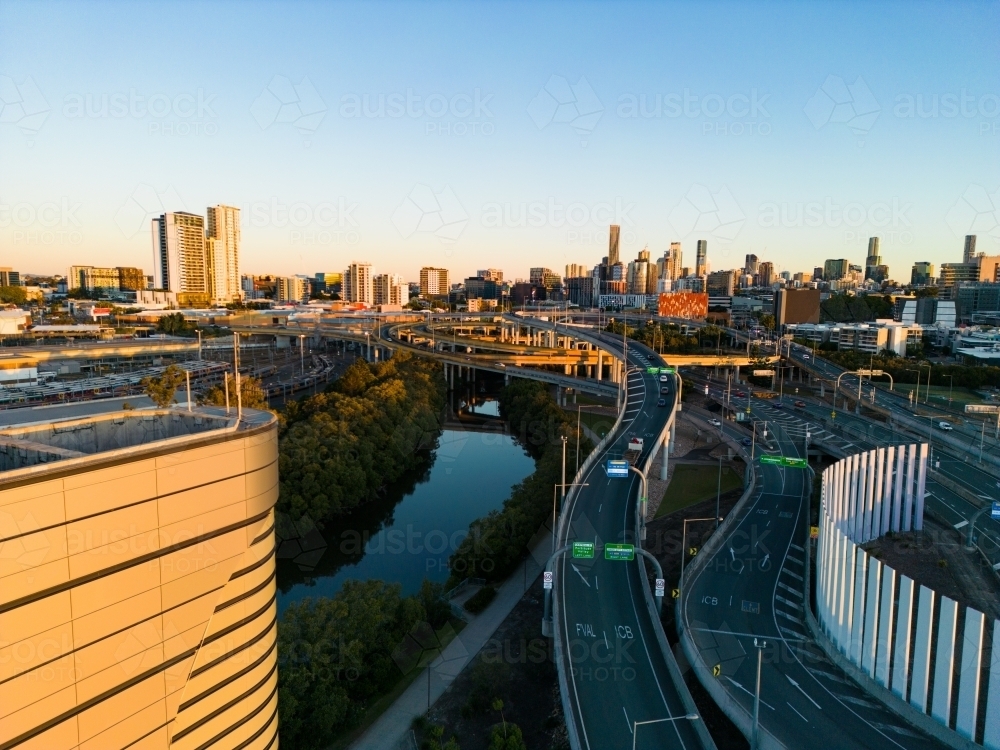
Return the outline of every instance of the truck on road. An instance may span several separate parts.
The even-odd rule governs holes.
[[[624,460],[628,461],[630,465],[636,465],[643,450],[643,439],[636,436],[632,436],[629,442],[626,450],[623,456]]]

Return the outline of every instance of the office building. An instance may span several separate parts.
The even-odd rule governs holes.
[[[963,263],[968,263],[972,262],[976,255],[976,245],[977,235],[967,235],[964,240],[963,255]]]
[[[707,272],[707,240],[697,240],[695,275],[698,276],[704,276]]]
[[[609,232],[609,248],[607,262],[607,266],[614,266],[620,262],[620,225],[610,225]]]
[[[588,266],[584,264],[567,264],[565,267],[565,271],[564,278],[570,278],[586,276],[590,276],[592,269]]]
[[[449,272],[447,269],[430,267],[424,267],[420,269],[420,296],[426,299],[437,297],[446,297],[450,291]]]
[[[848,276],[850,269],[850,263],[848,259],[829,259],[824,262],[823,275],[824,280],[829,281],[835,281],[843,279]]]
[[[756,286],[763,287],[771,287],[774,280],[774,268],[772,262],[764,261],[759,263],[758,268],[758,272],[756,276]]]
[[[342,287],[342,296],[345,301],[355,303],[360,303],[368,305],[374,304],[374,286],[372,264],[355,262],[350,264],[343,274]]]
[[[924,297],[922,298],[901,298],[897,300],[896,305],[898,316],[894,315],[897,320],[908,325],[937,325],[951,328],[956,325],[957,315],[957,306],[954,300],[942,300],[932,297]]]
[[[338,294],[342,291],[342,284],[343,274],[335,272],[319,272],[314,275],[312,283],[313,290],[317,293]]]
[[[277,745],[277,631],[274,505],[278,496],[277,417],[267,412],[218,408],[120,410],[121,400],[87,402],[86,409],[37,407],[17,410],[20,421],[0,429],[0,544],[3,550],[0,566],[0,692],[0,735],[4,747],[51,749],[88,748],[261,748]]]
[[[681,242],[671,242],[668,250],[664,256],[664,266],[660,277],[675,280],[681,278],[683,257]]]
[[[19,272],[15,271],[10,267],[0,267],[0,286],[20,286],[20,276]]]
[[[201,216],[185,212],[168,212],[152,220],[152,235],[154,259],[154,288],[175,292],[178,296],[179,303],[183,305],[207,305],[209,298],[209,279],[206,266],[205,251],[205,220]]]
[[[475,298],[487,300],[497,300],[501,298],[502,294],[502,283],[494,279],[486,278],[482,276],[468,277],[464,283],[467,298]]]
[[[971,283],[955,288],[952,296],[956,304],[957,312],[960,322],[969,323],[978,322],[976,318],[988,317],[994,320],[1000,313],[1000,284],[994,283]]]
[[[735,272],[732,270],[718,271],[708,274],[707,283],[707,292],[710,297],[731,297],[734,291],[735,281]]]
[[[882,263],[879,249],[880,245],[880,237],[871,237],[869,240],[868,251],[865,266],[865,280],[870,279],[880,281],[884,279],[877,278],[878,273],[878,268]]]
[[[566,278],[566,295],[568,300],[582,308],[587,308],[592,307],[595,303],[595,280],[593,276],[578,276]]]
[[[935,270],[933,264],[929,262],[916,262],[912,265],[911,272],[911,285],[926,286],[934,283]]]
[[[980,282],[1000,282],[1000,256],[987,256],[979,253],[968,262],[958,263],[945,263],[941,265],[941,271],[938,280],[938,286],[947,289],[964,284]]]
[[[812,279],[815,281],[824,280],[824,267],[814,267],[814,270],[812,274]]]
[[[477,277],[501,283],[503,282],[503,272],[501,269],[489,268],[490,269],[478,270],[477,273]]]
[[[629,261],[626,271],[626,286],[628,294],[634,294],[645,295],[647,291],[648,262],[644,260]]]
[[[374,304],[378,306],[387,305],[404,307],[409,301],[409,288],[401,275],[395,274],[379,274],[374,277],[373,284]]]
[[[278,277],[276,280],[276,297],[277,301],[287,303],[307,303],[309,299],[311,291],[309,280],[301,277],[294,276],[292,277]]]
[[[746,254],[745,259],[744,272],[752,276],[758,272],[759,258],[754,254]]]
[[[239,265],[240,251],[240,209],[232,206],[218,205],[207,208],[206,239],[206,259],[209,289],[213,302],[224,304],[240,299],[241,293]]]
[[[562,282],[562,278],[556,273],[550,269],[542,267],[534,267],[529,269],[529,279],[530,283],[544,286],[549,289],[560,286]]]
[[[820,293],[818,289],[779,289],[775,292],[773,306],[773,313],[776,323],[779,327],[789,324],[818,324],[820,319]]]

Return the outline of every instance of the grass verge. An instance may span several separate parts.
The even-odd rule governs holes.
[[[656,517],[660,517],[716,496],[719,484],[719,470],[717,466],[701,465],[682,465],[675,466],[670,483],[664,493],[664,497],[657,510]],[[721,493],[724,494],[742,487],[742,478],[728,467],[723,465],[721,477]]]

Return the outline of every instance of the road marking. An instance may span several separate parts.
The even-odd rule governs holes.
[[[628,717],[627,712],[624,706],[622,708],[627,722],[630,733],[631,734],[633,733],[633,729],[632,724]]]
[[[598,583],[598,579],[596,575],[595,576],[595,580],[594,582],[595,590],[599,590]]]
[[[801,599],[805,598],[804,597],[802,592],[795,589],[782,582],[778,581],[778,586],[797,596]]]
[[[790,683],[800,691],[817,709],[822,710],[821,706],[805,692],[803,688],[790,676],[786,674],[786,677]]]
[[[789,703],[786,700],[786,703],[802,720],[807,722],[808,724],[808,720]]]
[[[792,607],[797,610],[802,611],[802,606],[783,597],[777,594],[774,598],[778,601],[788,605]]]
[[[725,679],[729,680],[732,684],[752,697],[754,697],[754,694],[738,682],[734,680],[729,676],[725,676]],[[774,707],[769,704],[761,697],[760,703],[773,711]]]
[[[796,579],[800,581],[801,581],[805,580],[800,576],[786,568],[782,570],[782,573],[786,573]]]
[[[600,513],[603,506],[603,504],[602,502],[599,506],[598,513]],[[610,479],[609,481],[609,486],[610,484]]]
[[[804,552],[804,548],[794,543],[790,543],[789,545],[790,547],[795,549],[800,552]]]
[[[610,649],[607,638],[606,633],[606,631],[602,631],[604,636],[605,644],[607,649]]]
[[[769,558],[769,553],[766,553],[760,564],[762,570],[764,565],[768,562]]]
[[[575,572],[579,575],[582,581],[589,587],[591,587],[591,585],[587,579],[577,567],[575,564],[571,564],[571,566]]]
[[[968,525],[968,520],[962,520],[962,521],[954,525],[954,527],[956,530]]]

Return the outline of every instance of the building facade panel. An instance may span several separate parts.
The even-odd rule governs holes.
[[[276,423],[272,415],[245,410],[242,422],[207,408],[191,415],[179,410],[114,412],[60,426],[43,423],[0,430],[5,441],[39,444],[34,465],[24,466],[0,454],[0,545],[12,536],[22,554],[3,557],[0,573],[0,743],[13,742],[19,748],[196,747],[212,739],[218,748],[276,744],[276,597],[273,505],[277,498]],[[150,428],[160,439],[127,441]],[[194,688],[205,697],[192,702]]]

